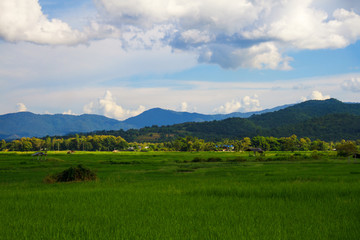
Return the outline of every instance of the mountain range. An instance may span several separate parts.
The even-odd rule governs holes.
[[[122,136],[128,141],[167,141],[180,136],[190,135],[209,140],[219,140],[225,138],[231,138],[250,137],[258,135],[280,137],[295,134],[301,137],[319,138],[323,140],[360,139],[360,103],[344,103],[335,99],[326,100],[312,100],[296,104],[286,105],[275,108],[257,112],[209,115],[203,114],[171,111],[158,108],[150,109],[137,116],[121,121],[107,118],[103,116],[86,114],[78,116],[57,114],[53,115],[42,115],[25,112],[0,115],[0,138],[11,139],[22,137],[42,137],[47,135],[54,136],[59,136],[73,133],[90,132],[100,134],[108,134]]]
[[[220,141],[223,139],[238,139],[246,137],[262,136],[287,137],[294,134],[300,137],[308,137],[312,140],[320,139],[326,141],[339,141],[343,139],[350,140],[360,140],[360,103],[344,103],[335,99],[329,99],[324,101],[312,100],[294,105],[277,111],[260,114],[255,114],[247,118],[239,118],[235,117],[222,120],[217,120],[205,122],[190,122],[161,127],[157,126],[142,128],[137,130],[125,131],[105,131],[95,133],[100,134],[120,136],[130,142],[164,142],[173,140],[179,137],[192,136],[200,138],[209,141]]]
[[[246,118],[256,114],[260,114],[279,110],[287,107],[291,105],[286,105],[260,111],[243,113],[237,112],[229,114],[223,114],[209,115],[196,113],[180,112],[158,108],[154,108],[146,111],[137,116],[121,121],[105,117],[105,116],[90,114],[77,115],[55,114],[36,114],[29,112],[22,112],[0,115],[0,139],[10,140],[25,137],[61,136],[73,133],[80,133],[91,132],[99,130],[119,130],[138,129],[149,126],[158,125],[156,126],[170,125],[188,122],[200,122],[216,120],[220,120],[232,117],[237,117]]]

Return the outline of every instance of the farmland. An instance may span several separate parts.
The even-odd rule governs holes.
[[[46,159],[38,160],[32,157],[30,152],[0,153],[0,204],[1,220],[0,225],[1,239],[360,239],[360,160],[337,157],[335,152],[267,152],[265,157],[256,157],[248,153],[222,152],[79,152],[70,155],[65,152],[49,152]],[[42,181],[47,176],[80,164],[97,171],[98,181],[47,184]]]

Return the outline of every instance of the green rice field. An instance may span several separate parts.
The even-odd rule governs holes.
[[[183,153],[177,152],[77,152],[69,155],[64,152],[50,152],[46,159],[39,160],[31,156],[32,153],[18,153],[2,152],[0,158],[0,239],[176,239],[355,239],[360,239],[360,160],[336,157],[336,152],[300,153],[268,152],[265,157],[255,157],[248,153],[216,152]],[[98,181],[47,184],[43,181],[46,176],[62,171],[79,163],[97,172]]]

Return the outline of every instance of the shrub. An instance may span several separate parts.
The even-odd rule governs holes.
[[[311,156],[312,159],[319,159],[320,157],[320,155],[318,151],[317,150],[313,150],[315,151],[312,151]]]
[[[223,160],[221,158],[217,157],[209,157],[207,160],[207,162],[220,162]]]
[[[228,160],[228,162],[243,162],[247,161],[245,157],[239,156],[233,159]]]
[[[76,166],[78,167],[71,167],[67,169],[60,173],[52,175],[45,177],[44,182],[48,183],[61,182],[85,181],[89,181],[98,179],[97,178],[96,173],[85,167],[81,165]]]
[[[205,159],[199,157],[195,157],[192,161],[193,162],[205,162]]]

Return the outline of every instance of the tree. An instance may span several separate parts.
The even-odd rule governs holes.
[[[337,145],[336,148],[338,156],[342,156],[344,157],[352,155],[356,153],[357,152],[357,148],[354,142],[350,141],[346,142],[344,142]]]
[[[257,137],[253,137],[251,141],[252,145],[253,146],[257,148],[260,148],[266,151],[270,149],[270,144],[268,143],[266,138],[262,136],[255,136]]]
[[[44,144],[44,141],[40,139],[34,137],[30,139],[31,142],[33,146],[33,150],[38,151],[40,151]]]
[[[33,146],[29,138],[21,138],[21,145],[22,145],[20,150],[25,151],[31,151],[33,148]]]
[[[292,152],[299,149],[299,140],[298,140],[296,135],[292,135],[292,136],[284,138],[281,138],[280,141],[282,145],[282,150],[287,151],[292,151]]]
[[[307,151],[308,151],[311,144],[311,140],[307,137],[305,138],[300,138],[299,142],[300,146],[300,149],[298,150]]]
[[[3,139],[2,139],[0,143],[0,150],[2,151],[6,149],[7,145],[6,141]]]
[[[44,146],[47,150],[51,150],[51,144],[52,146],[51,139],[50,137],[47,137],[45,141],[45,146]]]
[[[317,140],[313,141],[310,145],[310,150],[324,151],[329,150],[329,144],[323,141],[319,140]]]
[[[251,145],[251,139],[248,137],[243,138],[240,142],[241,142],[241,150],[247,150]]]

